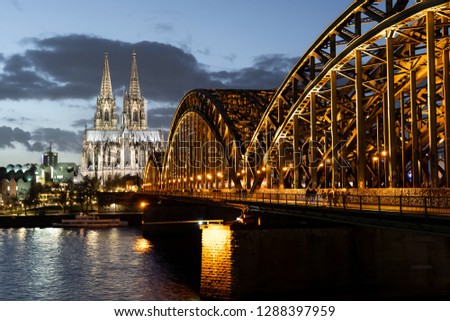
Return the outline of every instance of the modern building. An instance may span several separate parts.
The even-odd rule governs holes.
[[[50,141],[50,146],[48,151],[44,152],[42,156],[42,165],[45,166],[49,166],[56,167],[56,166],[58,163],[58,153],[52,151],[52,144]]]
[[[103,186],[109,180],[130,176],[137,176],[141,178],[148,159],[154,153],[162,150],[164,140],[162,130],[151,130],[147,128],[147,121],[146,102],[141,93],[135,52],[133,52],[129,90],[124,93],[122,110],[120,118],[117,111],[116,100],[113,92],[107,52],[105,53],[103,75],[94,118],[94,129],[85,128],[80,175],[98,178]]]

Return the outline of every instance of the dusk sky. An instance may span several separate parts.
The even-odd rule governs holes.
[[[0,24],[2,32],[0,44],[0,167],[10,164],[40,163],[42,152],[48,149],[50,142],[54,151],[59,152],[59,161],[80,163],[84,127],[92,128],[97,96],[99,92],[103,66],[104,52],[108,51],[112,82],[119,113],[122,106],[123,89],[128,87],[130,74],[132,51],[136,49],[141,91],[147,101],[149,127],[169,129],[175,108],[185,93],[196,88],[270,89],[278,87],[298,60],[312,43],[332,21],[336,19],[353,0],[229,0],[225,1],[177,0],[86,0],[72,1],[50,0],[1,0]]]

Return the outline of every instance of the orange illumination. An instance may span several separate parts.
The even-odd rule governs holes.
[[[136,252],[145,253],[150,251],[152,247],[151,243],[146,239],[145,238],[141,238],[136,240],[133,246],[133,248]]]

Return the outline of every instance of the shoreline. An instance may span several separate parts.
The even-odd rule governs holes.
[[[38,228],[53,227],[53,223],[61,222],[62,219],[73,219],[79,213],[51,213],[53,214],[37,215],[33,214],[29,215],[15,215],[0,215],[0,228]],[[101,216],[105,218],[120,218],[121,220],[128,221],[128,226],[142,226],[142,218],[143,214],[141,212],[133,213],[94,213],[97,215]]]

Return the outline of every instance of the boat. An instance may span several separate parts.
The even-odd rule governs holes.
[[[129,222],[125,221],[121,221],[120,219],[112,218],[102,218],[98,215],[89,214],[81,213],[74,218],[76,219],[64,219],[59,223],[53,223],[54,227],[79,228],[107,228],[114,227],[127,226]]]

